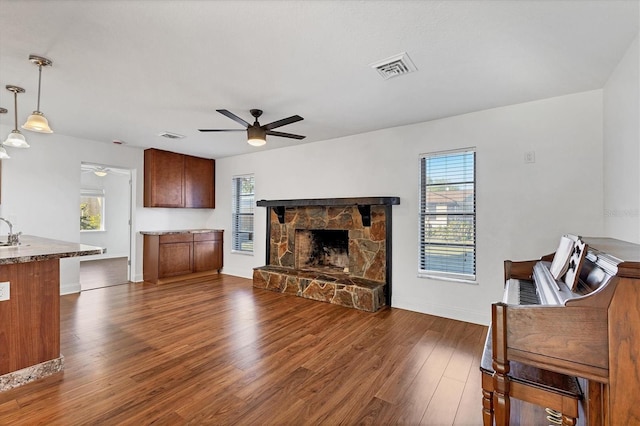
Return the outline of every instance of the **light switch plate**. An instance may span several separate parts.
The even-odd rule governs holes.
[[[535,151],[526,151],[524,155],[524,162],[527,163],[535,163]]]
[[[0,282],[0,301],[5,301],[10,299],[10,282]]]

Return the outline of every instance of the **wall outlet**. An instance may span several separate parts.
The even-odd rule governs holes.
[[[6,301],[10,299],[10,282],[0,282],[0,301]]]
[[[524,153],[524,163],[535,163],[535,151],[529,151]]]

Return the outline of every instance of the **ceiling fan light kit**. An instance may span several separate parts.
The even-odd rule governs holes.
[[[255,119],[252,125],[243,119],[227,110],[220,109],[216,111],[222,114],[244,126],[247,132],[247,141],[250,145],[258,147],[266,144],[266,135],[276,136],[302,140],[305,136],[273,131],[272,129],[303,120],[302,116],[296,115],[261,126],[257,119],[262,115],[263,111],[258,109],[251,109],[250,112]],[[243,129],[199,129],[200,132],[221,132],[240,131]]]
[[[41,133],[54,133],[48,124],[48,120],[40,110],[41,75],[43,66],[52,66],[52,61],[43,57],[35,55],[30,55],[29,60],[33,63],[38,66],[39,74],[38,83],[37,106],[36,110],[29,116],[27,120],[21,127],[24,129]]]

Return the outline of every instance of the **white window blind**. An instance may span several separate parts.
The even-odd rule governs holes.
[[[254,189],[255,184],[253,175],[233,176],[232,201],[233,216],[232,223],[232,250],[238,252],[253,253],[254,208],[255,204]]]
[[[476,280],[476,247],[475,242],[476,228],[475,181],[475,149],[463,149],[459,150],[424,154],[420,156],[420,212],[419,275],[465,280]]]

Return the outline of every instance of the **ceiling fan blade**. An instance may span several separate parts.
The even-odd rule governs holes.
[[[251,125],[249,123],[236,115],[227,110],[223,109],[218,109],[216,111],[237,122],[247,128]]]
[[[303,120],[303,117],[296,115],[290,117],[275,121],[271,123],[262,126],[265,130],[269,130],[289,124]]]
[[[268,130],[267,129],[266,134],[269,135],[283,137],[301,140],[305,138],[305,136],[287,133],[280,132]]]
[[[230,132],[241,131],[246,132],[246,129],[197,129],[201,132]]]

